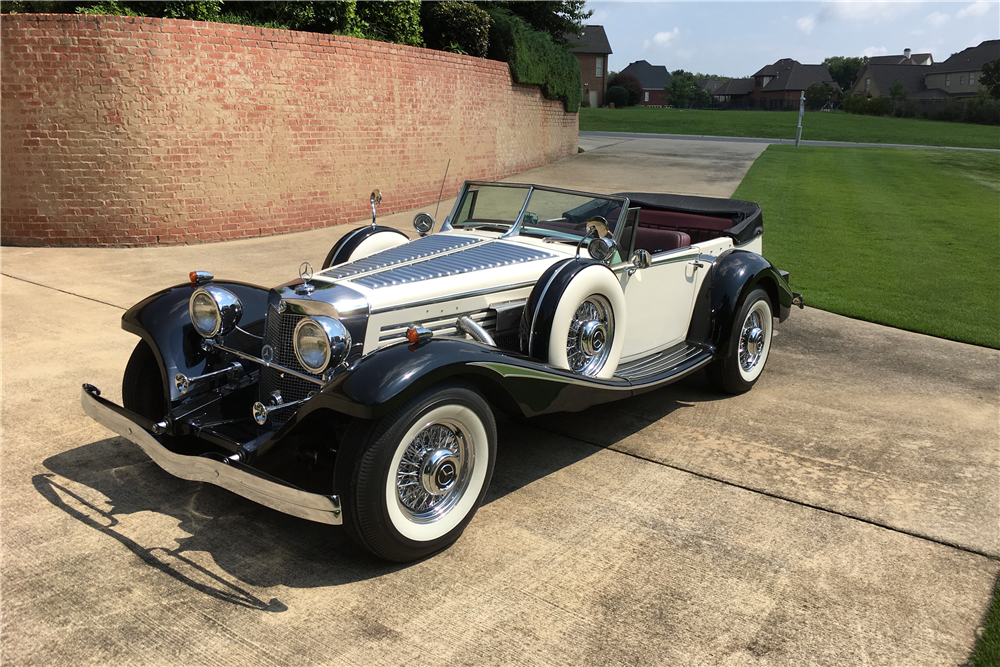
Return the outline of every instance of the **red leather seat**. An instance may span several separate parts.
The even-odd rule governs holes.
[[[652,254],[690,246],[691,238],[687,233],[676,231],[651,228],[640,226],[636,233],[635,248],[646,250]]]

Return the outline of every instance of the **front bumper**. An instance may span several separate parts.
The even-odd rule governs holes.
[[[204,456],[191,456],[174,453],[165,447],[137,422],[146,420],[101,397],[99,389],[84,384],[81,399],[82,408],[91,418],[141,447],[152,460],[170,474],[186,480],[212,483],[248,499],[286,514],[321,523],[336,525],[343,523],[339,496],[311,493],[297,488],[245,465],[222,458],[217,459]]]

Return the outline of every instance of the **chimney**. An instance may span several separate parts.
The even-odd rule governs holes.
[[[904,57],[904,59],[909,60],[911,55],[911,49],[907,48],[905,48],[903,53]]]

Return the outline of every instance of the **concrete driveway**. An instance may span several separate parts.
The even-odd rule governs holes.
[[[1000,353],[851,320],[808,308],[778,327],[768,368],[752,393],[731,399],[712,394],[701,375],[635,399],[575,414],[500,424],[500,451],[489,499],[455,547],[409,567],[384,564],[355,549],[340,530],[287,517],[213,487],[177,480],[154,466],[139,449],[85,418],[78,404],[81,382],[93,382],[118,401],[121,375],[135,340],[118,326],[123,309],[160,287],[183,281],[193,268],[268,285],[290,280],[303,259],[318,265],[344,228],[220,244],[148,249],[2,249],[1,531],[2,665],[416,664],[961,665],[972,650],[1000,565],[987,556],[1000,554]],[[646,139],[613,143],[512,178],[603,191],[644,190],[729,196],[763,145]],[[413,213],[390,216],[388,222],[405,229]]]

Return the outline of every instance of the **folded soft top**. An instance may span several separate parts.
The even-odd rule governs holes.
[[[654,193],[615,193],[615,196],[629,198],[631,206],[639,206],[643,208],[696,214],[720,218],[729,218],[733,225],[725,234],[731,237],[739,244],[745,243],[762,233],[762,216],[760,207],[755,203],[739,200],[681,195]]]

